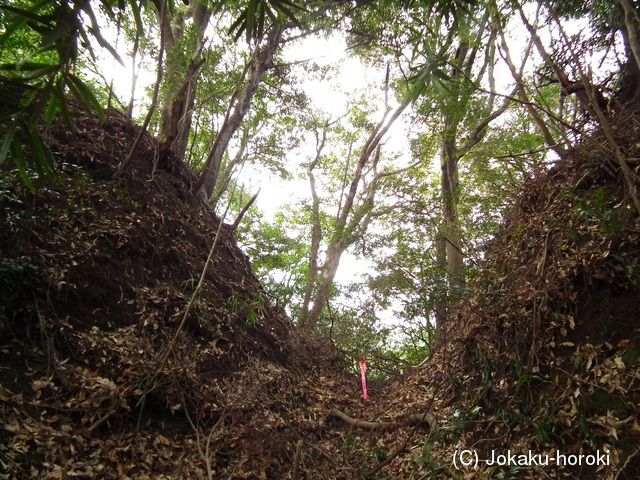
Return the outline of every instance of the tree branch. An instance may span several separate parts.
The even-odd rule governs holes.
[[[253,203],[254,203],[258,196],[260,192],[260,187],[257,192],[252,196],[245,206],[241,211],[236,218],[234,222],[231,226],[231,230],[232,232],[236,230],[243,218],[246,213]]]

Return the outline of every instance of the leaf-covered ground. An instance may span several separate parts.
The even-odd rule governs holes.
[[[357,377],[346,373],[338,357],[324,339],[296,338],[290,321],[265,295],[228,228],[223,225],[213,265],[195,308],[163,367],[160,363],[174,337],[219,226],[219,220],[189,192],[195,176],[176,159],[156,157],[157,143],[148,136],[131,170],[118,182],[110,176],[131,146],[137,129],[115,111],[107,123],[79,114],[75,134],[54,126],[44,133],[63,173],[58,183],[40,184],[34,194],[4,171],[0,183],[0,416],[0,478],[179,478],[268,479],[587,478],[639,479],[640,328],[640,218],[632,200],[640,154],[640,115],[631,110],[612,119],[616,145],[598,133],[543,177],[525,187],[492,247],[482,277],[455,312],[454,321],[465,326],[442,332],[432,358],[402,381],[391,381],[362,402]],[[492,453],[585,455],[581,465],[490,465],[480,462],[476,468],[455,468],[454,454],[466,449],[490,460]],[[611,150],[621,148],[633,176],[626,181]],[[608,465],[585,465],[597,452],[608,454]]]

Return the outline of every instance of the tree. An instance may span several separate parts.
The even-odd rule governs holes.
[[[197,183],[194,188],[203,193],[206,198],[210,197],[214,191],[219,181],[222,164],[231,140],[249,111],[253,99],[267,71],[275,67],[273,61],[277,51],[284,42],[292,40],[282,37],[285,33],[297,28],[302,28],[305,35],[309,25],[319,24],[321,29],[328,29],[332,23],[331,19],[324,15],[334,6],[330,3],[308,4],[309,9],[315,7],[316,10],[306,10],[303,21],[296,19],[283,5],[289,2],[274,2],[274,4],[280,4],[284,13],[289,12],[286,16],[282,14],[278,16],[270,15],[271,23],[261,25],[259,30],[264,33],[264,37],[255,39],[250,57],[242,76],[242,85],[234,92],[223,121],[216,136],[214,143],[207,156]],[[291,38],[299,38],[295,34]]]
[[[100,27],[93,12],[93,5],[98,4],[107,15],[108,20],[116,21],[116,11],[130,10],[140,34],[145,30],[141,17],[141,5],[135,0],[116,2],[112,0],[89,1],[67,0],[60,2],[46,0],[32,5],[19,5],[0,4],[0,8],[9,14],[2,17],[4,32],[0,40],[1,49],[10,45],[10,39],[18,32],[26,32],[36,38],[35,46],[20,52],[21,60],[3,65],[4,70],[11,72],[10,87],[25,97],[11,106],[0,118],[6,122],[8,129],[0,149],[0,164],[11,153],[24,178],[24,159],[20,147],[26,143],[32,147],[37,168],[52,170],[52,164],[35,127],[46,111],[46,121],[52,121],[60,111],[70,125],[65,95],[67,87],[86,108],[94,108],[102,115],[102,106],[90,89],[81,79],[71,73],[71,67],[78,56],[78,40],[91,52],[96,43],[119,58],[119,54],[102,36]],[[292,10],[293,5],[285,0],[252,0],[240,7],[238,16],[229,30],[236,34],[236,39],[246,32],[247,41],[263,37],[267,19],[287,19],[294,24],[298,22]],[[29,61],[29,54],[55,52],[50,62],[44,63]],[[155,4],[159,12],[175,11],[174,0],[164,0]],[[202,10],[206,3],[198,2],[195,7],[199,26],[205,26],[206,11]],[[89,17],[91,26],[86,28],[81,18],[84,13]],[[121,174],[131,160],[127,158],[117,173]],[[165,21],[161,20],[161,32],[165,31]],[[231,0],[219,4],[231,4]],[[159,67],[158,84],[161,76]]]
[[[301,298],[308,272],[308,243],[303,235],[295,235],[291,233],[296,212],[286,211],[277,214],[272,221],[267,221],[255,207],[248,210],[247,221],[242,223],[235,232],[239,243],[250,258],[254,272],[269,295],[277,305],[285,309],[293,319],[299,316]]]
[[[496,91],[495,70],[497,56],[495,42],[497,32],[488,6],[478,3],[459,10],[446,11],[448,15],[431,19],[428,23],[419,21],[433,6],[415,5],[408,13],[414,21],[408,25],[406,33],[396,25],[391,30],[397,32],[395,37],[383,39],[383,51],[396,50],[401,45],[409,44],[414,48],[409,62],[403,69],[415,71],[410,80],[416,86],[418,117],[426,128],[439,132],[440,140],[441,191],[440,198],[442,219],[436,240],[432,245],[440,270],[447,273],[450,299],[456,299],[465,288],[465,247],[458,209],[462,188],[459,175],[460,161],[481,144],[491,124],[509,109],[515,91],[501,95]],[[441,322],[447,312],[444,300],[435,309],[438,318]],[[524,68],[527,57],[525,53],[520,71]],[[427,157],[422,160],[428,165],[433,157]],[[396,51],[395,56],[404,55],[403,51]]]
[[[274,55],[280,43],[284,27],[280,25],[274,25],[264,43],[257,43],[254,49],[249,62],[245,69],[244,82],[239,92],[235,93],[213,145],[205,161],[199,179],[194,188],[203,192],[207,199],[211,196],[217,184],[223,157],[227,150],[231,139],[249,110],[252,99],[265,73],[270,66]]]
[[[457,39],[447,50],[451,49],[451,54],[447,53],[443,44],[439,53],[449,65],[449,75],[447,79],[447,87],[441,92],[439,109],[442,113],[441,136],[441,190],[443,222],[439,240],[445,244],[439,248],[445,252],[451,295],[458,296],[465,285],[465,278],[464,250],[458,208],[460,193],[459,166],[460,160],[482,141],[490,124],[504,113],[510,105],[510,95],[497,105],[494,73],[496,52],[495,47],[495,30],[490,26],[488,9],[476,10],[476,22],[467,17],[459,21]],[[488,93],[480,92],[479,87],[483,82],[488,84]],[[525,54],[522,69],[527,57]]]
[[[180,158],[184,158],[187,149],[196,95],[199,72],[205,63],[202,53],[204,48],[204,37],[212,12],[206,0],[194,0],[186,6],[176,6],[171,17],[163,21],[170,24],[163,27],[167,33],[164,39],[164,49],[167,53],[167,58],[165,74],[164,97],[158,134],[162,150],[171,151]],[[157,18],[160,23],[163,18]],[[191,22],[185,24],[190,18]]]
[[[69,92],[100,113],[102,105],[83,76],[78,43],[119,54],[101,33],[99,8],[111,24],[128,15],[136,38],[152,39],[158,60],[156,94],[159,115],[149,111],[143,130],[156,128],[164,149],[184,157],[201,174],[196,187],[212,202],[231,194],[225,189],[241,167],[259,163],[285,177],[293,167],[284,163],[297,138],[315,136],[315,150],[302,172],[310,190],[306,205],[291,208],[293,218],[286,226],[308,223],[304,234],[292,235],[279,218],[275,226],[263,222],[251,233],[256,259],[263,258],[262,271],[293,269],[284,282],[269,281],[306,328],[318,328],[328,316],[339,317],[347,310],[329,308],[337,303],[335,280],[344,252],[359,250],[371,256],[373,244],[385,253],[375,257],[380,273],[371,276],[370,285],[380,305],[390,305],[392,296],[399,298],[398,317],[418,320],[415,332],[444,321],[449,304],[464,291],[474,264],[482,256],[480,245],[498,221],[502,205],[496,203],[494,187],[508,192],[527,177],[549,150],[561,157],[572,144],[606,122],[603,110],[624,97],[613,94],[624,85],[635,96],[638,87],[611,70],[602,73],[588,64],[589,56],[600,55],[618,62],[627,79],[638,78],[638,6],[630,0],[497,2],[423,0],[376,2],[306,2],[304,9],[286,0],[245,0],[174,2],[49,0],[37,4],[1,2],[4,33],[0,40],[5,80],[0,120],[5,131],[0,160],[11,157],[27,179],[23,143],[36,153],[46,151],[35,127],[42,119],[52,122],[59,113],[71,124],[65,98]],[[388,104],[372,122],[372,102],[354,101],[351,115],[338,119],[319,114],[310,121],[303,112],[308,105],[296,89],[290,68],[278,58],[283,45],[313,31],[328,31],[349,28],[350,44],[368,63],[388,66],[383,92]],[[408,111],[421,135],[412,139],[414,167],[396,163],[383,143],[387,130]],[[566,19],[589,17],[592,27],[585,33],[567,34]],[[522,53],[516,50],[509,31],[519,27],[532,42]],[[295,251],[291,258],[276,256],[258,236]],[[231,200],[241,212],[257,189],[251,186]],[[499,68],[512,74],[513,82],[500,90],[495,79]],[[143,19],[155,18],[154,28],[160,26],[161,46]],[[212,18],[218,22],[214,34],[205,32]],[[529,50],[538,54],[538,65],[530,66]],[[395,108],[388,107],[393,93],[402,100]],[[35,163],[42,170],[53,169],[51,161]],[[440,163],[435,176],[432,170],[434,159]],[[510,149],[503,148],[508,134]]]
[[[340,198],[322,264],[317,271],[320,237],[322,229],[318,212],[318,198],[315,189],[315,179],[313,172],[320,161],[326,138],[326,129],[330,126],[330,122],[324,123],[322,133],[317,134],[317,145],[315,158],[307,168],[314,205],[313,210],[313,229],[308,288],[300,320],[300,327],[308,329],[315,328],[325,307],[343,254],[347,248],[366,232],[374,212],[374,203],[380,178],[397,173],[378,169],[382,156],[381,141],[389,129],[409,105],[409,100],[405,100],[394,109],[387,104],[381,119],[376,125],[370,125],[368,135],[362,146],[357,147],[352,143],[348,144],[341,182]],[[352,154],[355,158],[355,164],[351,167],[352,158]]]

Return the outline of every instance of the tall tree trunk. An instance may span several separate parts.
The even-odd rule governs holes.
[[[459,192],[460,184],[459,179],[458,164],[462,156],[457,147],[457,137],[461,119],[459,113],[453,112],[445,114],[442,135],[441,160],[441,195],[443,222],[443,226],[440,233],[444,240],[444,250],[446,257],[447,275],[449,286],[449,294],[450,298],[456,298],[465,285],[464,270],[464,256],[462,246],[462,229],[460,225],[458,213]],[[473,47],[469,41],[462,41],[456,50],[455,59],[451,71],[452,78],[469,78],[476,59],[480,43],[488,17],[484,13],[476,35],[478,39]],[[473,91],[473,87],[466,86],[462,83],[457,92],[448,99],[450,112],[452,107],[458,107],[453,110],[466,106]]]
[[[205,60],[199,58],[202,51],[204,35],[210,19],[211,12],[205,1],[200,0],[190,5],[191,10],[185,13],[176,13],[170,29],[172,33],[165,45],[168,53],[167,71],[166,75],[168,86],[163,103],[158,134],[162,151],[171,151],[180,158],[184,157],[187,149],[193,109],[195,103],[198,73]],[[185,72],[184,66],[178,59],[182,52],[174,51],[176,44],[181,44],[188,41],[187,54],[191,56]],[[192,16],[195,32],[184,29],[184,16]]]
[[[436,327],[441,327],[445,325],[447,314],[447,300],[444,294],[444,288],[436,291],[436,299],[434,303]],[[439,232],[436,237],[435,241],[436,257],[436,261],[439,268],[442,272],[447,272],[446,240],[443,234]]]
[[[640,27],[640,17],[637,9],[631,0],[616,0],[616,2],[622,8],[624,21],[623,24],[623,32],[626,40],[625,43],[628,49],[631,53],[631,57],[635,60],[636,65],[640,65],[640,43],[638,31]]]
[[[315,183],[315,177],[313,171],[319,163],[326,141],[327,133],[330,123],[326,122],[323,128],[321,136],[316,136],[316,155],[313,162],[307,167],[307,175],[309,180],[312,198],[312,229],[311,246],[309,258],[309,270],[307,278],[307,283],[303,300],[300,317],[300,326],[304,327],[309,318],[311,300],[316,286],[318,273],[319,269],[318,264],[319,251],[322,234],[322,229],[320,213],[320,200],[317,194]]]
[[[625,81],[625,96],[630,100],[635,99],[640,93],[640,63],[640,15],[638,9],[631,0],[615,0],[621,9],[622,23],[620,27],[623,35],[624,43],[628,59],[627,73],[628,77]]]
[[[493,27],[488,32],[489,10],[486,10],[477,26],[475,37],[461,42],[456,51],[454,64],[451,70],[451,77],[460,80],[460,86],[447,100],[448,104],[443,122],[441,156],[441,195],[443,224],[436,240],[436,253],[439,266],[445,267],[449,287],[448,298],[438,302],[436,306],[436,319],[439,324],[446,318],[446,306],[460,296],[466,285],[465,276],[465,262],[463,246],[463,231],[458,212],[460,193],[459,164],[462,158],[482,141],[490,124],[507,110],[512,101],[508,95],[500,105],[496,105],[496,92],[490,93],[483,107],[488,113],[474,122],[473,126],[465,125],[470,130],[462,137],[461,132],[464,118],[459,112],[467,112],[473,95],[482,77],[487,74],[490,86],[495,85],[493,68],[494,58],[496,51],[494,45],[497,33]],[[484,44],[488,46],[482,65],[476,60]],[[470,82],[465,81],[475,76],[477,80]],[[529,53],[523,59],[522,70]]]
[[[380,157],[380,142],[389,129],[401,115],[409,104],[411,100],[406,100],[396,109],[388,120],[386,119],[392,109],[388,108],[380,122],[376,125],[364,145],[361,152],[344,201],[336,217],[336,226],[328,245],[325,259],[318,278],[313,299],[313,305],[304,324],[304,328],[311,330],[315,328],[327,303],[340,262],[342,254],[358,237],[356,231],[364,234],[371,219],[373,204],[377,187],[377,182],[384,174],[376,173],[364,193],[361,205],[355,206],[356,197],[362,185],[366,165],[371,166],[374,172]]]
[[[265,73],[271,64],[274,55],[281,41],[283,30],[282,26],[275,26],[263,48],[255,50],[249,67],[244,85],[234,105],[229,105],[230,114],[228,113],[217,135],[213,146],[208,156],[195,188],[196,191],[201,191],[207,199],[211,197],[216,185],[224,155],[231,139],[249,110],[252,99],[258,88]]]
[[[329,298],[331,288],[340,264],[341,257],[348,245],[343,240],[333,237],[327,249],[326,258],[321,270],[321,274],[318,280],[317,287],[313,300],[313,305],[308,315],[308,319],[301,327],[312,330],[316,326],[320,319],[321,314],[326,305]]]
[[[446,131],[443,143],[441,162],[442,175],[441,188],[443,211],[443,221],[444,225],[443,232],[445,243],[446,259],[450,290],[451,296],[456,297],[465,285],[464,260],[462,245],[462,232],[458,214],[459,192],[459,177],[458,166],[460,158],[456,152],[455,139],[449,138]]]

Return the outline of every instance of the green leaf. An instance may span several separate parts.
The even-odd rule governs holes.
[[[220,1],[216,2],[212,2],[211,5],[212,12],[212,16],[215,16],[219,14],[225,5],[227,3],[224,1]]]
[[[28,128],[29,138],[29,145],[32,151],[34,164],[39,175],[43,176],[54,171],[53,165],[49,154],[36,128]]]
[[[75,131],[72,120],[65,97],[64,82],[64,78],[59,78],[56,84],[55,89],[52,95],[58,97],[59,109],[62,114],[63,119],[70,131]]]
[[[249,0],[249,3],[247,7],[246,22],[246,30],[247,42],[249,42],[252,37],[255,37],[255,30],[256,16],[258,8],[258,0]]]
[[[52,65],[48,63],[35,62],[23,61],[12,63],[7,63],[0,65],[0,69],[9,71],[13,71],[30,72],[52,67],[57,68],[57,65]]]
[[[39,15],[35,12],[48,3],[50,2],[48,0],[39,5],[35,5],[31,10],[27,10],[7,5],[0,6],[0,10],[4,10],[8,11],[17,15],[15,22],[19,22],[31,20],[41,24],[47,24],[48,22],[47,17]]]
[[[144,36],[145,32],[144,26],[143,24],[139,6],[137,0],[129,0],[128,3],[131,8],[136,26],[137,34],[140,36]]]
[[[55,118],[60,108],[60,101],[56,91],[50,97],[49,103],[45,115],[45,123],[51,124]]]
[[[239,38],[246,28],[246,22],[245,20],[247,13],[246,9],[241,14],[228,29],[229,34],[233,33],[237,29],[239,30],[234,38],[234,42]]]
[[[91,90],[81,79],[74,75],[65,73],[63,75],[67,84],[74,95],[81,103],[87,111],[95,110],[101,120],[105,120],[105,115],[104,110],[99,101]]]
[[[54,73],[58,70],[59,66],[57,65],[51,65],[53,66],[42,67],[44,68],[29,71],[29,72],[23,75],[23,78],[30,80],[49,75]]]
[[[65,18],[61,21],[59,23],[55,29],[51,29],[47,35],[42,37],[41,44],[41,48],[38,52],[45,52],[51,47],[57,45],[58,41],[59,40],[73,33],[77,30],[77,25],[75,22],[75,14],[72,18]]]
[[[447,82],[444,81],[440,78],[433,78],[432,82],[434,87],[439,93],[448,94],[450,94],[449,95],[453,93]]]
[[[254,31],[254,38],[261,38],[264,34],[265,26],[265,22],[267,15],[275,23],[277,22],[277,18],[268,6],[263,5],[260,10],[258,17],[258,23]]]
[[[281,5],[278,9],[284,13],[296,26],[297,27],[302,29],[303,28],[301,23],[300,22],[290,9],[288,8],[283,5]]]
[[[440,79],[446,82],[451,81],[451,78],[447,73],[440,69],[436,68],[435,67],[432,71],[432,75],[435,77]]]
[[[4,44],[10,37],[15,34],[15,32],[23,28],[27,24],[28,20],[27,18],[21,18],[15,21],[14,21],[7,25],[3,34],[0,38],[0,45]]]
[[[298,5],[297,6],[294,2],[287,0],[272,0],[271,3],[278,9],[282,9],[282,5],[287,5],[288,7],[302,11],[308,12],[308,10],[302,6]]]
[[[33,5],[31,9],[27,10],[7,5],[0,6],[0,11],[3,10],[14,13],[16,17],[7,25],[3,34],[0,38],[0,45],[4,44],[14,33],[24,27],[31,20],[43,25],[48,25],[49,21],[48,16],[40,16],[37,12],[55,0],[44,0]]]
[[[111,3],[114,3],[107,0],[102,0],[100,5],[104,8],[104,13],[112,20],[116,20],[116,16],[115,12]],[[124,11],[126,5],[123,1],[119,0],[117,3],[117,8]]]
[[[5,162],[8,152],[13,141],[17,126],[14,122],[9,128],[5,134],[2,144],[0,147],[0,166]]]
[[[14,162],[22,179],[24,183],[29,189],[33,193],[35,193],[35,189],[31,181],[26,173],[26,164],[23,150],[22,149],[22,145],[18,142],[15,141],[11,143],[11,150]]]
[[[266,5],[262,8],[263,11],[260,16],[259,18],[260,22],[261,25],[259,31],[261,36],[264,26],[265,15],[266,16],[268,16],[274,24],[278,22],[278,17],[276,13],[270,8]]]

